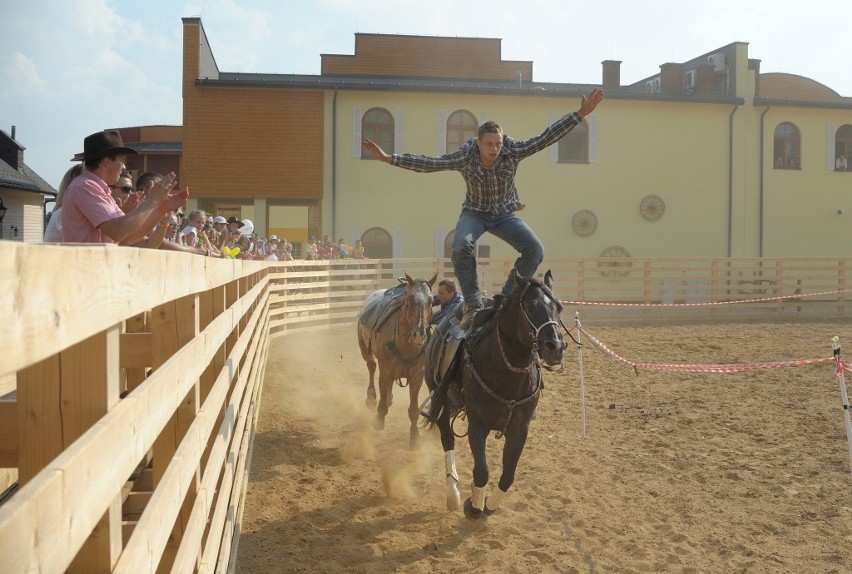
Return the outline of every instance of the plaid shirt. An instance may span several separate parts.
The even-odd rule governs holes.
[[[583,121],[578,113],[570,113],[549,126],[542,134],[525,141],[518,141],[504,135],[501,152],[492,168],[488,169],[481,162],[476,138],[471,138],[457,151],[437,158],[411,154],[392,154],[391,165],[418,172],[459,171],[464,179],[467,187],[463,208],[490,214],[498,214],[516,211],[521,205],[515,182],[515,176],[521,160],[555,143]]]

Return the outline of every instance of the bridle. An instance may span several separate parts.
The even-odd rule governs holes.
[[[563,323],[559,320],[550,319],[537,327],[531,320],[523,304],[524,298],[532,282],[528,281],[522,290],[519,296],[519,306],[523,317],[529,327],[528,333],[531,339],[530,345],[531,347],[530,362],[522,369],[511,364],[506,355],[503,347],[499,324],[496,329],[496,334],[498,346],[503,360],[507,368],[511,371],[517,373],[527,373],[534,363],[541,365],[541,359],[538,341],[540,332],[549,325],[553,325],[558,339],[559,331],[559,327]],[[556,302],[558,306],[558,311],[561,311],[561,305],[547,286],[541,284],[539,287],[545,296]],[[543,366],[549,370],[557,370],[547,365]],[[563,343],[563,349],[567,347],[567,343]]]
[[[411,293],[406,293],[402,306],[399,310],[396,320],[394,330],[394,340],[396,340],[400,332],[400,327],[403,315],[409,318],[409,307],[411,299],[417,295],[412,288]],[[424,328],[423,342],[420,346],[418,353],[412,358],[405,358],[400,355],[399,360],[407,364],[412,364],[419,360],[424,354],[428,337],[428,321],[425,321],[427,328]],[[419,319],[416,323],[409,321],[409,326],[407,334],[407,343],[412,344],[413,340],[419,329],[419,327],[423,322],[423,313],[419,312]],[[426,304],[426,308],[431,312],[431,307]]]
[[[424,323],[426,323],[422,330],[424,338],[424,346],[427,339],[429,322],[428,319],[424,321],[423,312],[422,310],[417,313],[418,317],[417,321],[410,321],[410,314],[411,300],[419,294],[412,289],[411,293],[406,294],[400,313],[397,320],[397,329],[403,315],[406,315],[409,319],[409,326],[407,336],[407,340],[410,344]],[[431,307],[428,302],[423,307],[431,313]],[[430,300],[430,296],[423,293],[424,297],[427,297],[427,301]],[[422,284],[420,289],[422,292]]]
[[[499,350],[505,365],[511,372],[529,375],[535,367],[535,388],[528,396],[519,400],[511,400],[503,398],[491,389],[475,369],[468,345],[464,349],[464,365],[485,393],[507,409],[507,416],[503,427],[496,435],[497,440],[506,434],[515,408],[534,400],[539,397],[543,387],[542,367],[538,339],[540,332],[549,325],[553,325],[558,336],[561,322],[553,319],[548,320],[538,326],[533,323],[523,305],[524,298],[532,282],[527,282],[519,295],[519,305],[523,316],[529,328],[528,332],[531,338],[531,354],[529,364],[523,368],[518,368],[510,363],[503,348],[499,320],[496,327],[496,336]],[[545,285],[538,285],[543,293],[557,304],[558,308],[561,312],[561,305]],[[506,302],[499,312],[502,314],[508,302]],[[563,348],[568,346],[566,342]],[[546,364],[544,368],[550,368]]]

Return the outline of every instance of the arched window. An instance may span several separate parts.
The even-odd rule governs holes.
[[[849,171],[850,154],[852,154],[852,125],[845,124],[836,131],[835,138],[835,169],[839,171]]]
[[[589,163],[589,131],[587,122],[584,121],[575,127],[558,141],[558,163]]]
[[[774,151],[773,155],[774,167],[777,169],[800,169],[800,137],[798,129],[791,123],[784,122],[778,125],[774,133]]]
[[[393,244],[391,235],[384,229],[380,227],[372,227],[364,232],[361,239],[365,252],[365,257],[373,259],[389,259],[393,257]]]
[[[452,254],[452,243],[454,238],[455,228],[445,235],[443,250],[444,251],[443,256],[449,261],[445,263],[445,270],[453,270],[453,265],[451,260]],[[491,253],[489,245],[480,245],[478,241],[474,247],[477,258],[489,258]],[[485,265],[485,263],[480,262],[479,265]]]
[[[455,229],[449,231],[444,239],[443,250],[443,256],[446,260],[444,264],[444,274],[451,274],[453,271],[453,265],[451,260],[452,254],[452,244],[454,236]]]
[[[362,140],[369,139],[377,143],[386,153],[391,154],[394,152],[394,123],[393,116],[386,110],[382,108],[371,108],[362,116],[362,130],[361,132]],[[361,159],[370,160],[375,160],[373,154],[362,145],[361,155]]]
[[[476,117],[470,112],[465,110],[457,110],[451,114],[447,120],[446,135],[446,150],[448,154],[456,151],[469,139],[478,135],[478,125]]]
[[[454,237],[455,229],[453,229],[445,236],[444,243],[444,250],[443,257],[449,259],[452,255],[452,242]]]

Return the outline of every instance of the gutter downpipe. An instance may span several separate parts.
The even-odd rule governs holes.
[[[740,104],[736,103],[729,117],[729,166],[728,183],[729,187],[728,202],[728,233],[727,256],[729,259],[732,255],[733,227],[733,139],[733,118]]]
[[[760,136],[759,179],[759,249],[758,256],[762,258],[764,255],[763,251],[764,237],[764,173],[765,169],[764,158],[764,117],[771,107],[768,104],[766,108],[761,114],[760,119]]]
[[[332,237],[337,237],[336,222],[336,141],[337,127],[336,123],[337,111],[337,99],[339,86],[335,86],[333,99],[332,135],[332,191],[331,213],[332,223]]]

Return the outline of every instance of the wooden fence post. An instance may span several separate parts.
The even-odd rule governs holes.
[[[120,400],[119,349],[120,326],[116,325],[81,342],[56,355],[18,372],[18,405],[19,481],[22,486],[92,426]],[[117,561],[122,549],[121,498],[119,493],[69,566],[68,572],[93,573],[110,572]]]
[[[652,276],[653,272],[652,265],[650,260],[645,260],[643,267],[643,299],[646,306],[643,310],[643,316],[647,317],[650,313],[650,305],[652,301],[652,285],[653,287]]]
[[[718,260],[714,259],[711,262],[710,293],[710,302],[714,304],[720,301],[719,292],[719,271]],[[717,317],[717,307],[713,304],[710,308],[712,318]]]
[[[147,368],[143,367],[125,368],[126,385],[124,390],[131,391],[140,385],[145,379],[147,375]],[[145,333],[147,329],[147,318],[150,312],[144,312],[130,318],[125,321],[125,333]]]
[[[152,363],[155,370],[170,358],[182,347],[199,333],[199,295],[188,295],[152,309],[150,328],[152,335]],[[196,416],[199,406],[199,380],[188,393],[155,442],[153,448],[153,481],[155,490],[174,456],[177,448]],[[160,568],[169,567],[173,561],[182,536],[183,530],[195,499],[200,478],[197,470],[195,479],[189,487],[180,515],[175,523],[172,535],[162,557]]]

